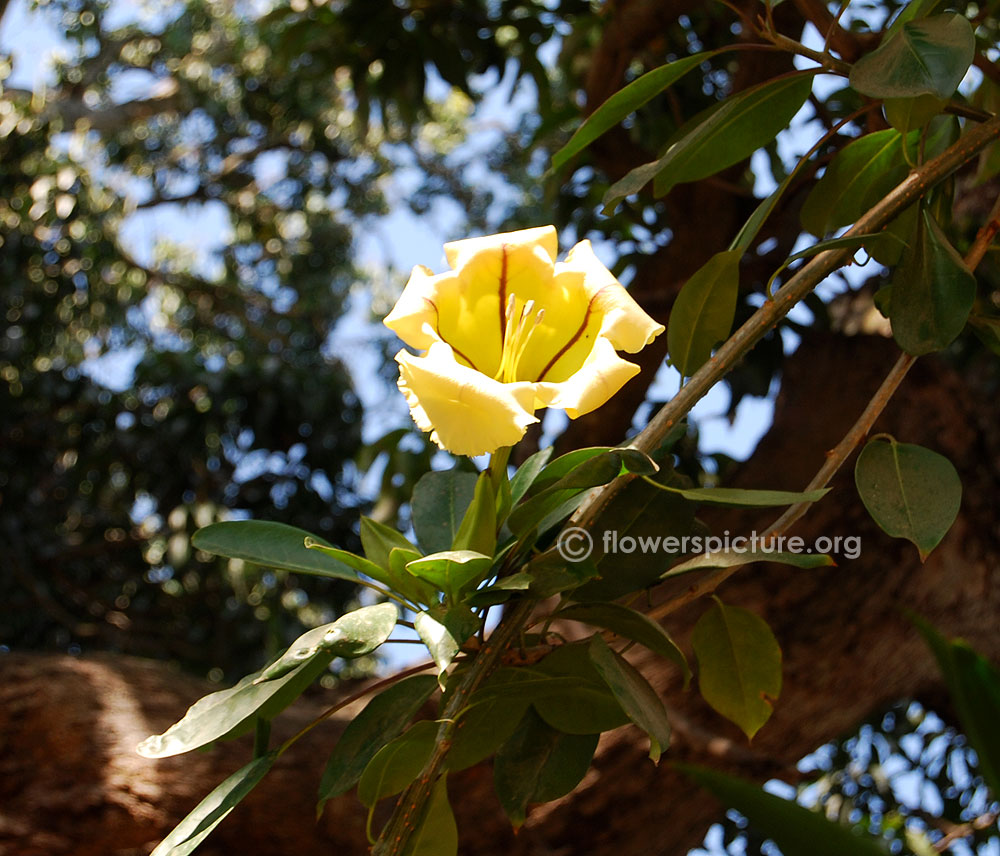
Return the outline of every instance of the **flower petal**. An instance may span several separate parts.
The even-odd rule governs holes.
[[[438,327],[438,313],[436,302],[439,298],[439,288],[443,285],[446,291],[458,287],[455,275],[450,272],[434,276],[426,266],[417,265],[413,269],[402,294],[390,313],[383,321],[384,325],[394,332],[407,344],[418,349],[427,349],[436,340],[424,326],[428,325],[435,331]]]
[[[597,339],[592,350],[579,370],[563,382],[557,383],[544,382],[535,384],[537,396],[536,406],[563,408],[571,418],[576,418],[595,409],[603,404],[611,397],[632,377],[641,371],[638,366],[619,357],[610,341],[602,337]]]
[[[584,290],[592,301],[592,311],[603,315],[601,334],[617,348],[634,354],[653,341],[665,328],[645,313],[612,274],[596,256],[588,239],[575,245],[568,254],[565,262],[556,265],[557,274],[563,270],[572,270],[584,273]]]
[[[492,452],[501,447],[515,444],[522,438],[528,425],[538,421],[533,413],[535,397],[534,385],[527,383],[503,384],[457,362],[453,351],[446,343],[438,342],[432,345],[425,356],[419,358],[402,349],[395,357],[400,367],[399,388],[406,396],[414,421],[422,431],[433,431],[430,438],[440,447],[455,454],[471,456]]]
[[[487,236],[465,239],[444,244],[444,249],[446,257],[452,269],[457,270],[464,264],[468,258],[484,250],[492,250],[498,253],[505,245],[511,250],[540,248],[554,263],[558,250],[558,238],[555,226],[544,226]]]

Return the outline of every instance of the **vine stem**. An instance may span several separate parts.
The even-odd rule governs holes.
[[[530,617],[535,605],[534,599],[523,598],[505,614],[494,631],[487,639],[446,704],[439,721],[439,728],[433,752],[419,776],[401,795],[391,816],[372,849],[373,856],[401,856],[405,851],[412,836],[420,826],[432,790],[441,772],[457,727],[459,715],[467,705],[471,696],[499,664],[501,656],[519,635]]]
[[[801,268],[750,317],[658,412],[647,426],[632,441],[631,445],[648,454],[654,451],[670,431],[717,382],[765,335],[825,278],[852,260],[855,251],[851,249],[834,249],[819,253]],[[1000,115],[972,128],[940,155],[912,172],[892,191],[864,215],[845,233],[845,237],[867,234],[880,231],[933,186],[945,179],[1000,135]],[[595,491],[573,516],[569,525],[588,529],[614,496],[629,480],[626,475]]]

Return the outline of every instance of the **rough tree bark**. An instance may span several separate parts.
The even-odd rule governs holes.
[[[488,763],[453,777],[452,793],[464,839],[460,852],[469,856],[636,856],[681,854],[698,842],[720,807],[670,769],[670,759],[693,760],[760,780],[792,769],[798,759],[879,708],[905,696],[937,697],[941,687],[932,659],[901,612],[905,607],[922,614],[946,633],[964,636],[991,657],[1000,657],[995,618],[1000,602],[1000,545],[995,518],[1000,448],[996,398],[978,370],[963,375],[928,357],[918,362],[876,429],[942,451],[957,465],[965,486],[961,515],[947,538],[923,565],[911,545],[882,536],[868,519],[853,490],[850,463],[835,482],[835,490],[794,530],[803,537],[861,535],[864,551],[858,560],[815,572],[759,565],[737,574],[719,592],[725,601],[752,609],[770,621],[783,647],[785,686],[774,717],[751,745],[689,692],[684,693],[676,669],[638,654],[635,661],[664,696],[675,727],[675,741],[659,768],[645,758],[645,739],[629,727],[604,736],[594,767],[574,794],[556,803],[535,808],[519,835],[513,835],[493,796]],[[172,722],[206,687],[158,664],[134,660],[9,655],[0,659],[0,855],[143,854],[213,786],[249,757],[249,747],[238,744],[155,763],[132,754],[138,739]],[[883,338],[815,333],[788,360],[774,426],[736,481],[743,486],[801,489],[864,405],[894,359],[895,346]],[[339,733],[339,721],[315,730],[211,837],[202,852],[260,854],[364,853],[364,811],[352,796],[332,802],[318,825],[313,819],[315,787],[327,752]],[[685,645],[704,602],[669,617],[669,630]],[[714,530],[763,528],[768,520],[725,514],[712,521]],[[288,714],[287,733],[331,701],[310,699]]]

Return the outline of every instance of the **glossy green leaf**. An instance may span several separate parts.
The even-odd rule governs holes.
[[[416,675],[398,682],[371,699],[362,711],[349,722],[328,760],[320,782],[318,812],[327,800],[345,793],[357,783],[369,762],[382,747],[399,735],[437,688],[437,680],[431,675]]]
[[[413,575],[430,583],[443,592],[452,602],[456,601],[464,588],[484,579],[493,562],[492,556],[487,556],[471,550],[448,550],[423,557],[407,563],[406,568]]]
[[[565,734],[547,724],[530,709],[522,719],[513,734],[498,751],[494,763],[494,782],[497,795],[508,817],[516,828],[525,822],[528,803],[545,802],[560,798],[573,790],[587,772],[599,739],[599,734],[575,735]]]
[[[564,146],[552,156],[552,168],[557,171],[572,157],[584,149],[605,132],[620,123],[632,113],[684,76],[721,51],[721,50],[702,52],[677,60],[647,72],[618,91],[598,107],[583,123]]]
[[[370,560],[339,548],[333,547],[318,541],[311,536],[306,536],[304,543],[306,549],[317,554],[327,556],[388,587],[392,587],[392,578],[381,566]]]
[[[497,514],[496,503],[489,472],[482,472],[477,481],[473,498],[463,518],[455,537],[452,547],[455,551],[471,551],[486,555],[492,556],[496,547]]]
[[[301,636],[275,661],[263,669],[253,683],[257,684],[277,679],[297,668],[304,662],[324,652],[340,657],[355,658],[368,654],[385,642],[394,629],[398,614],[397,608],[391,603],[382,603],[358,609],[343,616],[335,622],[312,630]]]
[[[512,504],[516,505],[528,491],[536,479],[549,462],[553,451],[553,447],[549,446],[532,455],[518,468],[510,482]]]
[[[381,748],[367,765],[359,780],[357,792],[359,800],[366,806],[370,808],[383,798],[399,793],[419,775],[434,749],[438,731],[438,723],[434,721],[422,721],[416,723],[403,734]]]
[[[855,482],[862,501],[875,522],[889,535],[907,539],[917,547],[922,560],[937,546],[955,521],[961,503],[962,485],[955,468],[947,458],[921,446],[900,443],[891,438],[871,440],[861,452],[855,465]]]
[[[413,549],[393,548],[388,555],[389,569],[386,574],[390,588],[407,599],[414,604],[421,604],[429,606],[436,605],[440,599],[437,589],[432,585],[414,576],[408,571],[405,565],[422,557],[418,550]]]
[[[912,146],[916,145],[916,133],[906,138],[893,128],[864,135],[847,145],[837,154],[807,198],[801,211],[801,221],[805,229],[819,237],[854,222],[907,176],[909,167],[903,155],[904,138]]]
[[[443,674],[458,653],[462,640],[456,638],[443,621],[427,612],[419,612],[414,618],[414,627],[421,640],[425,645],[437,667],[439,677]]]
[[[621,471],[621,454],[616,450],[601,450],[588,456],[549,486],[526,499],[513,510],[507,521],[509,528],[518,538],[537,526],[543,532],[543,527],[539,525],[548,517],[588,488],[605,484],[617,477]],[[548,478],[558,460],[544,469],[538,481]]]
[[[586,644],[576,643],[560,646],[534,666],[534,670],[551,676],[573,678],[577,682],[561,692],[533,698],[533,703],[536,711],[549,725],[567,734],[591,734],[611,730],[627,723],[629,718],[591,661]]]
[[[765,507],[786,506],[804,502],[817,502],[831,490],[826,488],[805,492],[726,488],[701,488],[685,489],[666,485],[662,489],[679,495],[692,502],[726,506],[747,507]]]
[[[946,100],[953,95],[972,62],[975,54],[975,39],[971,23],[963,16],[953,12],[904,23],[876,50],[858,60],[852,68],[849,79],[852,87],[863,94],[876,98],[908,98],[927,94]]]
[[[758,562],[768,562],[788,565],[805,569],[833,566],[837,563],[828,554],[818,553],[797,553],[776,551],[772,552],[760,549],[747,549],[749,550],[716,551],[701,553],[672,567],[662,575],[663,580],[695,571],[733,567]]]
[[[622,604],[612,603],[586,603],[584,604],[572,604],[558,611],[554,616],[559,619],[568,619],[581,622],[610,631],[624,638],[640,643],[652,651],[676,663],[683,671],[685,688],[690,680],[690,670],[684,654],[661,625],[647,616]]]
[[[473,498],[478,476],[473,473],[456,470],[430,472],[421,477],[414,489],[411,501],[411,512],[413,525],[418,541],[426,553],[434,553],[450,550],[465,513]]]
[[[326,542],[301,529],[284,524],[267,521],[248,520],[244,521],[227,521],[210,525],[199,530],[192,535],[192,545],[197,549],[217,555],[243,560],[273,568],[354,581],[358,581],[358,574],[348,566],[330,556],[306,549],[305,540],[310,537],[315,543],[329,546]]]
[[[901,247],[906,246],[905,241],[898,239],[892,232],[884,231],[882,232],[843,236],[826,240],[819,241],[788,257],[776,270],[769,279],[766,288],[768,294],[773,293],[773,285],[780,274],[796,261],[830,250],[849,248],[856,249],[868,246],[874,242],[890,240],[897,240]]]
[[[889,313],[894,339],[909,354],[920,355],[945,348],[961,333],[972,309],[976,292],[976,280],[926,207],[921,212],[910,245],[893,277]]]
[[[716,254],[687,280],[672,307],[668,323],[668,348],[671,364],[685,377],[693,375],[709,358],[714,347],[729,336],[734,321],[739,283],[739,262],[742,252],[738,250],[728,250]]]
[[[394,549],[399,549],[407,551],[416,551],[416,547],[398,531],[369,517],[361,516],[360,521],[360,537],[366,558],[378,565],[384,570],[389,570],[389,554]]]
[[[595,635],[588,646],[591,661],[614,695],[629,719],[649,735],[650,741],[649,756],[657,764],[661,754],[669,745],[671,730],[663,702],[639,671],[626,660],[610,648],[600,635]]]
[[[391,632],[397,616],[396,608],[390,604],[378,604],[357,610],[330,624],[315,628],[300,636],[276,662],[245,677],[233,687],[209,694],[192,705],[183,718],[161,734],[146,738],[137,748],[140,755],[151,758],[167,757],[189,751],[219,739],[238,736],[252,728],[256,718],[271,719],[291,703],[322,674],[335,656],[356,657],[374,650]]]
[[[716,107],[696,117],[679,130],[676,140],[658,160],[635,168],[611,187],[602,200],[604,213],[610,214],[620,200],[638,191],[656,176],[658,195],[665,195],[676,184],[705,178],[748,157],[784,129],[806,101],[812,86],[812,73],[785,76],[772,80],[729,98]]]
[[[754,828],[774,842],[785,856],[887,856],[887,852],[872,837],[864,837],[841,825],[827,820],[820,812],[807,809],[793,802],[766,792],[756,785],[709,769],[676,763],[675,767],[713,793],[725,806],[733,808],[746,817]]]
[[[978,769],[994,796],[1000,793],[1000,729],[996,728],[1000,720],[1000,671],[963,641],[945,639],[931,625],[916,617],[915,623],[935,655],[949,691],[950,699],[958,716],[962,733],[966,735],[978,758]]]
[[[781,652],[774,635],[765,621],[753,613],[739,607],[728,606],[717,600],[697,621],[692,636],[692,645],[699,664],[699,691],[711,707],[741,728],[751,739],[773,713],[772,700],[779,696],[781,688]]]
[[[620,457],[623,470],[636,475],[651,475],[659,471],[659,465],[647,454],[636,448],[629,446],[615,448]]]
[[[277,757],[277,753],[273,752],[256,759],[234,773],[212,791],[181,821],[153,851],[151,856],[186,856],[194,851],[216,827],[233,809],[261,780],[272,767]]]
[[[441,776],[432,790],[428,806],[419,826],[413,835],[407,850],[407,856],[456,856],[458,849],[458,833],[456,821],[448,797],[446,776]]]

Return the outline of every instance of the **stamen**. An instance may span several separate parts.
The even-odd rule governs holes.
[[[516,382],[518,364],[534,331],[539,325],[544,315],[544,309],[534,312],[535,303],[532,299],[525,303],[515,322],[516,295],[510,294],[505,310],[505,326],[500,364],[494,378],[504,383]]]

